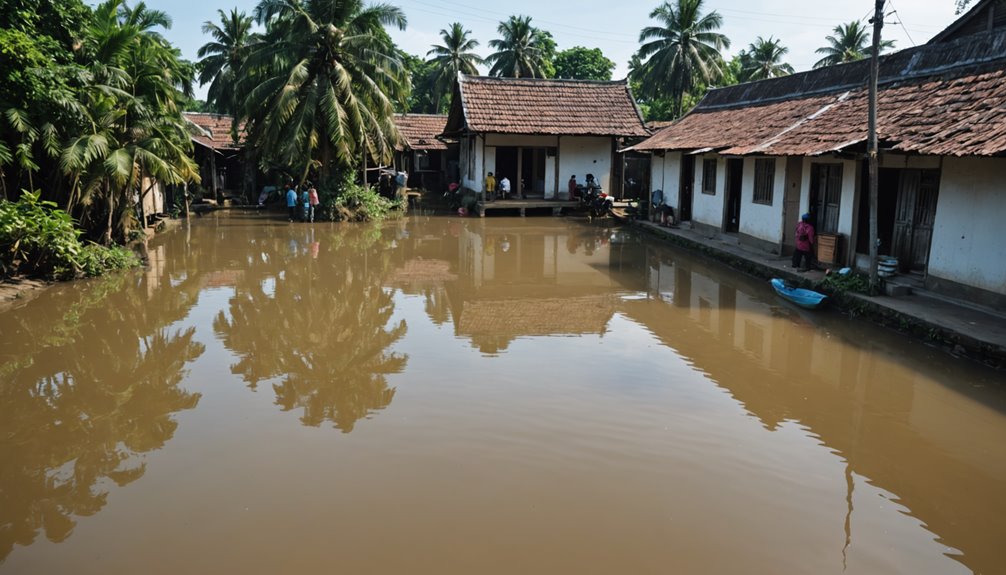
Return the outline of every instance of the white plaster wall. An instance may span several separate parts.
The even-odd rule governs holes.
[[[494,172],[495,176],[496,152],[496,147],[488,145],[484,147],[484,164],[483,171],[486,176],[489,172]],[[485,176],[481,179],[482,185],[475,189],[482,191],[485,187],[484,183],[485,181]],[[498,176],[497,181],[498,183]]]
[[[772,200],[772,205],[761,204],[753,202],[755,176],[755,158],[744,158],[741,192],[741,202],[739,232],[749,236],[769,242],[776,243],[782,243],[783,212],[782,207],[784,202],[785,186],[785,157],[774,158],[775,166]]]
[[[459,156],[461,177],[463,187],[480,192],[481,192],[484,186],[484,139],[479,136],[467,136],[461,139],[460,158]],[[469,141],[474,141],[474,145],[470,146]],[[469,158],[469,153],[473,156]]]
[[[560,182],[564,185],[572,174],[577,176],[577,182],[584,184],[586,173],[593,174],[604,190],[610,193],[614,191],[611,184],[612,152],[612,139],[608,137],[564,137],[559,138],[559,174]]]
[[[547,199],[552,199],[556,197],[557,190],[556,173],[556,156],[545,156],[544,197]]]
[[[693,188],[693,198],[692,221],[717,228],[722,228],[725,183],[726,177],[726,161],[715,154],[708,154],[696,158],[695,180]],[[717,160],[716,181],[716,195],[703,194],[702,190],[704,173],[702,167],[704,160],[713,159]]]
[[[679,197],[679,187],[681,163],[681,152],[667,152],[662,159],[654,156],[655,163],[651,163],[651,190],[662,189],[666,204],[678,209]]]
[[[1000,294],[1006,294],[1006,229],[1001,221],[1006,210],[1006,192],[1003,188],[1006,181],[1006,159],[994,158],[945,158],[943,165],[928,271],[931,275]]]

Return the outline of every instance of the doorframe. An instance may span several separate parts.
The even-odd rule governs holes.
[[[744,157],[734,158],[727,157],[726,163],[724,183],[723,206],[721,227],[721,231],[725,233],[739,233],[740,223],[740,218],[743,190]],[[729,219],[730,211],[730,205],[733,197],[732,190],[734,185],[736,179],[736,200],[738,205],[737,216],[737,230],[730,231]],[[731,168],[739,165],[739,170],[736,170],[739,175],[735,177]]]

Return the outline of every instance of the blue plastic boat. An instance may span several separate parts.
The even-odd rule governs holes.
[[[828,298],[825,295],[812,290],[787,286],[785,282],[779,278],[773,278],[771,283],[777,294],[799,306],[809,309],[813,309],[818,307]]]

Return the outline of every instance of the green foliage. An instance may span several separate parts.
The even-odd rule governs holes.
[[[320,219],[356,221],[378,221],[386,219],[397,209],[404,213],[404,198],[399,201],[394,201],[381,196],[373,187],[361,185],[353,181],[353,175],[349,172],[340,172],[340,177],[333,178],[318,188],[321,207]]]
[[[511,16],[508,20],[500,23],[497,30],[501,37],[489,42],[488,46],[497,51],[485,58],[485,62],[491,65],[489,76],[512,77],[551,78],[555,73],[553,61],[555,56],[556,44],[550,33],[531,26],[531,16]]]
[[[611,80],[612,73],[615,67],[615,63],[604,56],[603,52],[598,48],[589,49],[579,46],[559,52],[554,59],[555,77],[559,78],[589,80],[599,80],[606,81]]]
[[[861,60],[870,56],[872,51],[870,44],[870,30],[859,21],[852,21],[846,24],[840,24],[834,28],[834,35],[830,35],[825,38],[829,45],[817,49],[815,52],[825,56],[814,64],[812,68],[818,68]],[[896,43],[892,40],[881,41],[880,51],[893,48]]]
[[[472,31],[465,29],[459,22],[453,22],[448,29],[442,29],[440,33],[443,40],[443,45],[433,45],[427,56],[431,58],[428,63],[432,67],[430,74],[431,87],[433,95],[433,108],[439,110],[449,101],[453,85],[459,73],[471,75],[478,75],[477,65],[484,63],[484,60],[472,51],[480,44],[477,40],[469,37]],[[414,84],[416,79],[413,75]]]
[[[99,275],[106,270],[130,267],[138,264],[137,258],[124,248],[107,248],[93,244],[84,246],[79,239],[80,232],[75,228],[72,218],[64,211],[57,209],[53,202],[39,200],[39,193],[24,192],[18,202],[0,201],[0,268],[4,275],[20,273],[57,279],[71,279],[80,275],[89,276]]]
[[[741,67],[739,78],[743,81],[755,81],[788,75],[794,72],[792,66],[782,61],[782,57],[788,53],[788,48],[781,45],[781,40],[775,39],[770,36],[767,40],[759,36],[756,41],[750,44],[747,50],[743,50],[738,54],[737,59]]]
[[[870,294],[869,278],[867,276],[853,272],[845,274],[829,273],[820,283],[820,287],[824,288],[832,294],[840,295],[848,292],[852,292],[864,294]]]

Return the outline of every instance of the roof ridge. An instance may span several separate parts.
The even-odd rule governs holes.
[[[526,82],[530,83],[541,82],[551,83],[552,82],[562,82],[592,84],[609,85],[628,85],[628,78],[616,80],[601,80],[579,79],[553,78],[502,77],[477,75],[459,74],[460,81],[487,81],[510,82]]]

